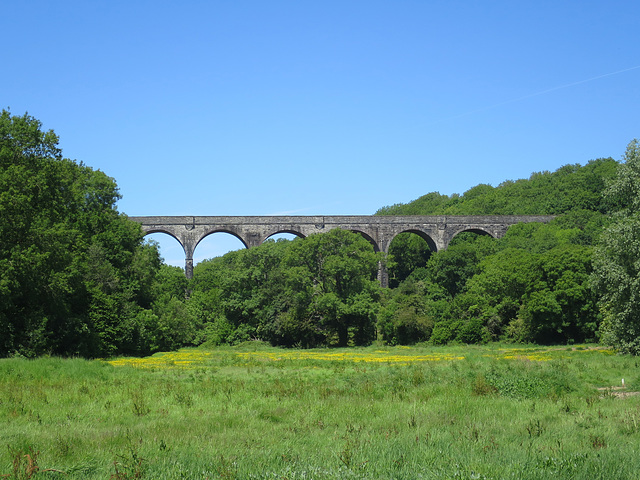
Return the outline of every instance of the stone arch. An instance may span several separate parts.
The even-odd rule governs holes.
[[[192,241],[192,237],[179,234],[175,228],[164,228],[155,225],[151,226],[143,226],[142,228],[144,236],[157,233],[160,233],[168,235],[176,240],[183,249],[185,257],[185,274],[188,279],[191,279],[193,275],[193,253],[195,246]]]
[[[148,235],[159,233],[165,234],[170,236],[176,240],[178,241],[178,243],[182,246],[183,250],[185,247],[180,237],[175,234],[174,232],[169,229],[156,228],[152,228],[150,229],[143,229],[143,234],[145,237]]]
[[[415,228],[409,228],[394,234],[387,247],[386,254],[393,261],[385,272],[384,286],[396,287],[405,280],[417,270],[425,267],[430,257],[438,250],[436,241],[426,232]]]
[[[487,228],[481,227],[474,227],[472,228],[462,228],[458,230],[451,233],[448,238],[446,244],[446,248],[450,244],[453,239],[458,235],[466,232],[473,233],[478,235],[489,236],[493,238],[497,238],[497,236]]]
[[[275,230],[264,235],[264,236],[260,242],[261,245],[263,243],[270,238],[275,235],[282,234],[291,234],[303,239],[307,236],[300,231],[299,231],[292,229],[277,229]]]
[[[157,247],[164,263],[168,265],[177,266],[184,269],[185,260],[188,255],[188,247],[179,236],[175,235],[172,231],[168,231],[163,229],[151,230],[143,229],[143,235],[147,242],[151,239]]]
[[[373,246],[374,252],[379,252],[380,248],[375,240],[367,233],[362,230],[356,229],[350,229],[351,232],[359,234]]]
[[[428,233],[421,230],[415,229],[408,229],[399,231],[393,235],[388,244],[387,251],[391,244],[391,243],[396,236],[402,233],[411,233],[416,234],[426,241],[430,249],[434,253],[438,251],[438,247],[434,239]]]
[[[212,229],[212,230],[205,232],[195,243],[193,247],[194,252],[200,242],[207,237],[215,233],[224,233],[229,234],[237,238],[242,243],[245,248],[249,248],[247,241],[237,232],[235,232],[229,229]]]

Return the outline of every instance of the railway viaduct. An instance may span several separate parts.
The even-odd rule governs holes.
[[[174,237],[183,247],[185,254],[185,274],[190,279],[193,274],[193,254],[200,241],[212,233],[223,232],[234,235],[248,248],[259,245],[271,236],[280,233],[289,233],[303,238],[316,233],[324,233],[336,228],[357,232],[370,242],[376,252],[381,251],[388,254],[391,242],[396,235],[405,232],[416,233],[426,241],[432,251],[446,249],[452,239],[461,232],[472,232],[499,238],[505,234],[509,226],[523,222],[549,222],[554,216],[377,216],[358,216],[141,216],[128,218],[141,224],[145,234],[164,233]],[[381,269],[379,279],[383,286],[387,286],[388,282],[387,272]]]

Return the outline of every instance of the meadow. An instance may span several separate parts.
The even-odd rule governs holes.
[[[515,347],[507,345],[432,347],[379,347],[310,350],[276,349],[255,341],[238,346],[213,349],[186,349],[140,358],[97,360],[49,358],[0,360],[0,478],[113,479],[544,479],[636,479],[640,470],[640,381],[637,357],[616,355],[612,350],[590,346],[556,347]]]

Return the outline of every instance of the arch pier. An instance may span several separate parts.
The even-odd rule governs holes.
[[[425,239],[434,252],[445,249],[457,234],[467,231],[490,235],[495,238],[501,238],[505,233],[509,226],[519,223],[540,222],[546,223],[555,217],[533,215],[521,216],[373,216],[352,216],[147,216],[129,217],[140,224],[145,234],[164,233],[174,237],[183,247],[185,254],[185,274],[190,279],[193,274],[193,254],[200,241],[211,233],[222,232],[234,235],[248,248],[259,245],[271,236],[280,233],[290,233],[303,237],[317,233],[324,233],[336,228],[354,231],[364,236],[373,246],[374,250],[388,253],[390,244],[395,236],[404,232],[416,233]],[[379,279],[382,286],[388,286],[388,274],[382,267],[379,273]]]

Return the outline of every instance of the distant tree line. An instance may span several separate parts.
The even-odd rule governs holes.
[[[99,357],[123,354],[140,355],[192,345],[232,344],[258,338],[276,345],[306,347],[364,345],[377,341],[392,344],[510,341],[546,344],[603,341],[629,353],[640,354],[640,158],[638,142],[630,142],[622,163],[609,158],[530,175],[529,179],[505,182],[496,187],[481,184],[460,195],[428,194],[410,203],[381,208],[377,215],[555,214],[557,218],[550,223],[513,225],[502,239],[468,233],[458,234],[445,251],[432,252],[423,238],[407,232],[396,237],[386,258],[357,233],[339,230],[290,241],[268,241],[258,247],[234,252],[197,264],[190,282],[181,269],[163,264],[155,242],[145,242],[140,226],[117,211],[118,190],[114,180],[99,171],[63,157],[54,131],[43,132],[39,121],[27,115],[15,117],[3,109],[0,122],[0,356],[53,354]],[[376,278],[380,263],[389,268],[390,288],[381,290]]]
[[[400,204],[380,209],[377,213],[382,215],[535,214],[559,215],[549,224],[520,224],[510,227],[504,238],[498,240],[468,233],[456,237],[447,250],[433,253],[413,234],[402,238],[391,248],[392,260],[398,259],[400,264],[391,266],[392,290],[379,318],[380,331],[385,341],[403,343],[418,340],[441,344],[453,341],[473,343],[502,339],[522,342],[557,343],[597,341],[602,315],[593,289],[592,256],[600,235],[611,221],[611,215],[619,206],[606,192],[606,186],[616,178],[621,164],[609,158],[591,161],[585,166],[567,165],[554,172],[533,173],[528,180],[508,181],[496,187],[481,184],[460,195],[449,196],[430,193],[408,204]]]

